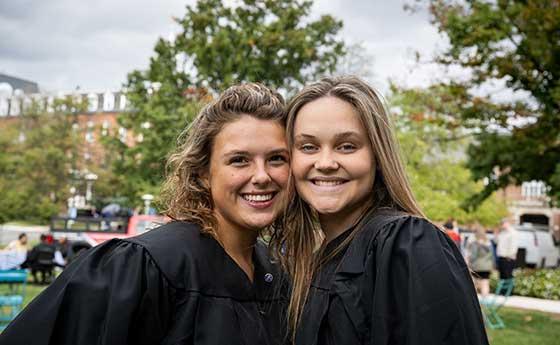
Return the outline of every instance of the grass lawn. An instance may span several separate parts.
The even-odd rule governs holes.
[[[555,345],[560,343],[560,315],[529,311],[518,309],[504,308],[500,314],[503,318],[507,328],[500,330],[488,330],[488,334],[491,345]]]
[[[554,345],[559,344],[560,334],[560,315],[552,314],[508,308],[503,308],[500,314],[503,318],[506,324],[506,328],[501,330],[488,330],[488,334],[491,345]],[[46,287],[27,283],[26,290],[26,296],[24,302],[25,306]],[[0,286],[0,293],[2,288]]]

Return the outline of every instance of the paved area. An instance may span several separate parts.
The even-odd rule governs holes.
[[[505,306],[509,307],[539,311],[551,313],[560,314],[560,301],[550,300],[546,300],[537,298],[517,296],[511,296],[506,300]]]

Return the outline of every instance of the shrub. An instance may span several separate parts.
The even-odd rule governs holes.
[[[540,298],[554,300],[560,300],[560,269],[518,269],[514,271],[515,283],[515,287],[513,293],[515,295]],[[491,278],[491,288],[494,290],[497,282],[497,276],[493,275]]]

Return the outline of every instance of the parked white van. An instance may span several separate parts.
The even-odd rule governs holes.
[[[525,266],[539,268],[546,267],[557,267],[560,259],[560,251],[559,247],[555,246],[554,240],[552,235],[549,231],[547,227],[541,227],[533,225],[529,223],[523,223],[525,224],[514,226],[518,232],[518,244],[519,248],[517,258],[518,267],[522,267]]]

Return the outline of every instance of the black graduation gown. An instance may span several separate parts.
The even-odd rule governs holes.
[[[480,307],[469,271],[456,245],[441,231],[426,220],[385,210],[369,216],[364,227],[355,236],[345,250],[324,265],[314,278],[296,337],[296,345],[343,345],[347,344],[394,345],[433,345],[437,344],[470,345],[488,344]],[[324,251],[326,255],[348,236],[349,230],[329,243]]]
[[[278,345],[285,339],[285,319],[286,299],[283,291],[285,284],[278,270],[268,259],[266,247],[261,243],[256,244],[253,258],[255,267],[254,284],[212,237],[200,233],[198,226],[183,222],[173,222],[134,238],[110,241],[85,252],[74,262],[12,322],[0,336],[0,345],[14,344],[37,345],[41,344],[64,345],[185,344]]]

